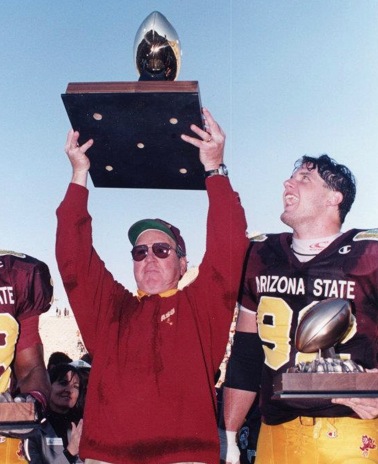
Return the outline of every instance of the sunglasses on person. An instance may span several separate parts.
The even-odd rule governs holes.
[[[139,262],[145,259],[148,254],[148,248],[152,248],[154,255],[161,259],[167,258],[170,254],[173,247],[167,243],[155,243],[150,247],[147,245],[137,245],[132,248],[131,252],[133,260]],[[176,253],[180,256],[178,252]]]

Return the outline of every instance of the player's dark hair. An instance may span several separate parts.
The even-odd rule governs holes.
[[[351,171],[345,166],[338,163],[327,155],[324,154],[317,158],[305,155],[295,162],[295,170],[304,165],[308,170],[317,169],[320,176],[331,190],[340,192],[343,196],[343,199],[339,206],[339,213],[341,224],[343,223],[347,214],[350,210],[356,195],[356,183],[355,178]]]

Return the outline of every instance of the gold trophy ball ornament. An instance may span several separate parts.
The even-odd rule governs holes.
[[[95,141],[88,152],[91,162],[90,175],[95,187],[205,190],[204,168],[199,159],[199,149],[181,140],[182,133],[196,136],[190,129],[191,123],[203,128],[198,81],[177,81],[181,65],[181,44],[177,33],[166,17],[156,10],[146,17],[138,29],[134,42],[134,60],[140,81],[130,82],[97,82],[69,83],[62,99],[72,127],[80,133],[80,144],[91,138]]]
[[[343,359],[342,355],[336,354],[334,346],[348,336],[354,324],[354,318],[350,302],[340,298],[330,298],[321,301],[310,308],[301,319],[296,330],[295,343],[297,350],[303,353],[317,353],[316,359],[309,362],[301,362],[287,370],[284,374],[277,376],[274,385],[274,398],[304,398],[361,397],[378,396],[378,377],[376,373],[370,373],[351,359]]]

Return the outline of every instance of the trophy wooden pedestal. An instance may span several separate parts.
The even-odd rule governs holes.
[[[87,151],[91,162],[90,176],[96,187],[172,189],[205,190],[204,167],[199,159],[199,149],[183,141],[179,136],[184,133],[196,137],[190,129],[191,123],[203,128],[198,81],[140,81],[129,82],[70,83],[62,99],[73,129],[79,131],[81,144],[90,138],[94,139],[94,145]]]
[[[7,429],[12,428],[22,428],[26,426],[32,426],[36,423],[37,417],[34,403],[22,402],[24,403],[0,403],[0,434],[3,427]]]
[[[274,384],[274,397],[279,398],[318,398],[357,397],[378,397],[378,373],[361,372],[341,373],[285,373],[279,376]]]

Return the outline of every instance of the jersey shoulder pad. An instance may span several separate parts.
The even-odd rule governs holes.
[[[23,253],[19,253],[11,251],[0,250],[0,271],[4,274],[3,279],[6,279],[7,285],[11,286],[13,290],[16,310],[16,315],[18,319],[22,319],[45,312],[50,308],[53,300],[53,284],[50,272],[47,264],[37,259]]]
[[[249,238],[250,242],[263,242],[267,240],[268,239],[268,235],[264,234],[254,233],[250,235],[249,234]]]
[[[373,228],[375,229],[360,230],[354,235],[353,240],[354,241],[363,241],[365,240],[378,241],[378,228]]]
[[[28,256],[23,253],[17,252],[9,250],[0,250],[0,256],[13,256],[17,258],[21,258],[23,259],[27,257]]]

